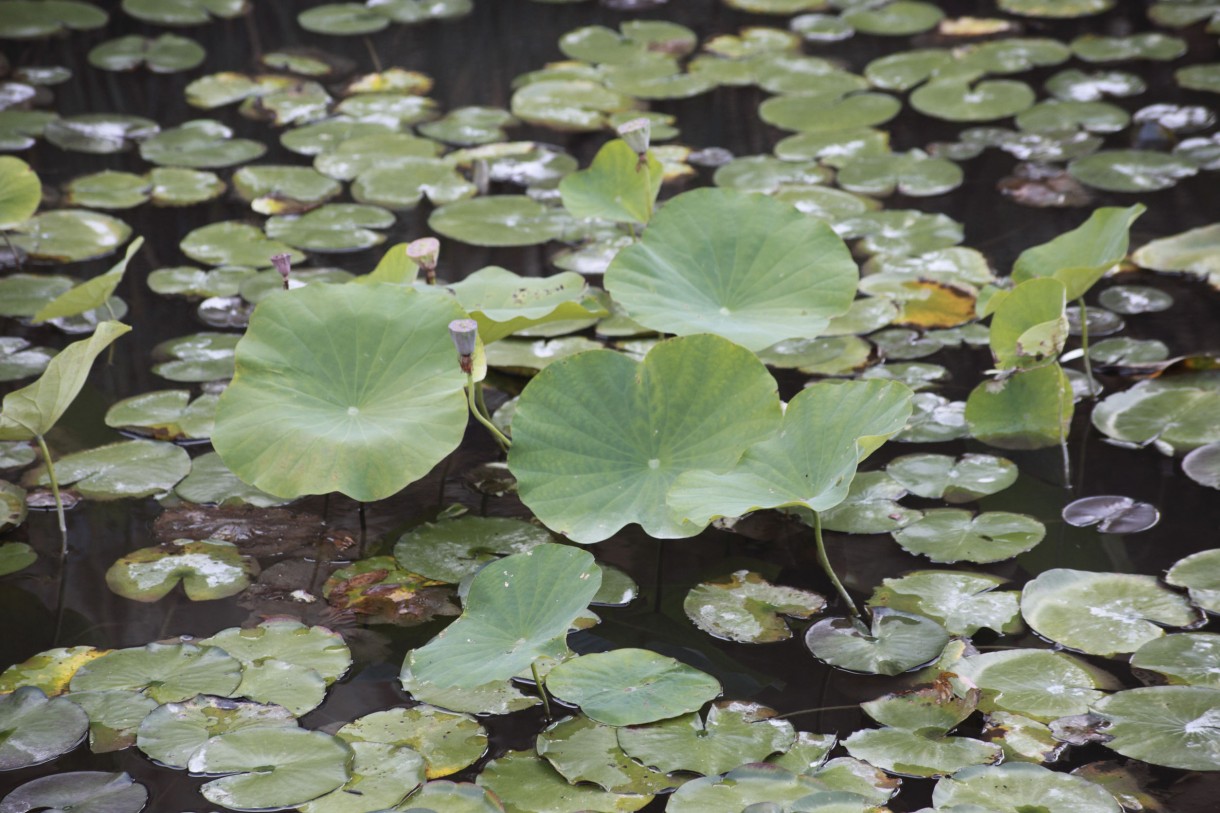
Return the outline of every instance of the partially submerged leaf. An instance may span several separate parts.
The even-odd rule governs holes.
[[[825,598],[815,593],[771,584],[756,573],[740,570],[730,575],[728,579],[701,583],[689,592],[683,602],[684,611],[695,625],[718,638],[747,643],[765,643],[786,640],[793,634],[782,616],[806,619],[826,606]]]

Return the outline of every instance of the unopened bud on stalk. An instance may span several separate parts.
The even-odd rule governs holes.
[[[285,290],[289,290],[289,279],[291,271],[291,255],[287,253],[280,253],[282,254],[273,255],[270,259],[275,268],[279,273],[283,281],[283,286]]]
[[[646,118],[635,118],[617,127],[617,133],[637,155],[639,159],[637,168],[646,165],[647,155],[650,143],[650,120]]]
[[[478,331],[477,321],[470,319],[459,319],[450,322],[448,326],[452,339],[459,355],[459,362],[462,372],[469,374],[473,371],[473,354],[476,347]]]
[[[407,245],[406,252],[408,259],[424,270],[426,281],[430,285],[435,283],[435,270],[439,259],[440,243],[435,237],[425,237],[413,241]]]

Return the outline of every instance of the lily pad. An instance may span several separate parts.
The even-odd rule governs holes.
[[[1144,381],[1127,390],[1112,394],[1096,406],[1092,415],[1093,424],[1110,438],[1125,445],[1141,446],[1150,444],[1165,454],[1176,454],[1220,441],[1220,431],[1212,418],[1220,401],[1220,389],[1216,388],[1217,378],[1213,373],[1188,374]]]
[[[206,645],[219,647],[248,666],[267,658],[273,658],[299,668],[317,671],[329,686],[346,673],[352,662],[350,651],[340,635],[324,627],[308,626],[292,619],[273,619],[250,628],[230,628],[201,641]]]
[[[256,268],[270,267],[272,255],[288,254],[294,264],[305,261],[305,254],[281,242],[269,239],[256,227],[240,221],[224,221],[196,228],[185,236],[179,245],[184,254],[194,260],[211,266],[232,266]]]
[[[521,553],[553,540],[549,531],[536,525],[510,518],[465,516],[455,519],[426,524],[403,535],[394,545],[394,555],[402,567],[432,579],[455,584],[472,575],[486,564],[506,555]]]
[[[9,666],[0,676],[0,692],[10,693],[22,686],[33,686],[41,689],[50,696],[58,696],[67,691],[70,679],[82,665],[104,654],[108,650],[98,650],[88,645],[68,648],[54,648],[37,654],[23,662]]]
[[[511,678],[542,656],[562,657],[566,650],[566,634],[574,618],[584,611],[600,585],[600,574],[589,554],[569,547],[547,544],[505,558],[480,571],[472,580],[462,616],[437,637],[408,656],[415,678],[444,687],[470,687]],[[523,605],[516,599],[527,594],[531,601]],[[516,589],[506,589],[503,584],[517,585]]]
[[[234,350],[241,337],[235,334],[219,333],[199,333],[160,343],[153,348],[153,357],[159,362],[152,368],[156,374],[169,380],[184,382],[205,382],[232,378],[234,365]]]
[[[816,811],[823,809],[819,806],[804,808],[794,806],[826,789],[812,777],[792,772],[777,765],[757,764],[744,764],[735,767],[723,776],[709,776],[688,782],[671,797],[665,809],[671,813],[738,813],[742,811],[768,813],[786,808],[792,810],[808,809]],[[849,794],[848,803],[855,801],[860,804],[845,810],[867,810],[869,800]]]
[[[1066,101],[1098,101],[1107,96],[1120,97],[1139,95],[1146,90],[1146,83],[1137,75],[1121,71],[1099,71],[1087,73],[1074,69],[1068,69],[1059,72],[1046,81],[1045,87],[1054,97]]]
[[[139,549],[117,560],[106,573],[106,581],[111,590],[126,598],[147,602],[157,601],[166,595],[181,581],[188,597],[193,601],[220,599],[237,594],[249,586],[251,577],[258,574],[258,566],[255,561],[241,555],[235,545],[217,540],[177,540],[169,545]]]
[[[986,712],[1001,710],[1019,714],[1043,722],[1049,722],[1060,717],[1085,713],[1091,704],[1105,696],[1104,690],[1117,689],[1120,685],[1114,678],[1079,658],[1057,651],[1029,649],[1015,649],[970,656],[953,665],[958,675],[971,681],[983,691],[979,707]]]
[[[444,236],[472,245],[495,247],[533,245],[562,237],[569,221],[565,211],[546,206],[523,195],[491,195],[456,202],[437,208],[429,218],[428,224],[431,229]]]
[[[890,153],[882,155],[867,155],[850,159],[841,165],[837,178],[839,185],[848,191],[884,197],[897,192],[910,196],[922,197],[943,194],[960,186],[963,180],[962,170],[954,163],[946,159],[930,157],[921,150],[913,150],[906,153]]]
[[[1160,520],[1160,515],[1156,508],[1149,503],[1136,501],[1128,497],[1118,496],[1095,496],[1077,499],[1063,508],[1062,515],[1065,522],[1076,527],[1086,527],[1096,525],[1099,532],[1104,533],[1125,534],[1141,532],[1154,526]]]
[[[568,175],[560,183],[559,188],[565,208],[576,218],[597,218],[614,222],[646,224],[652,216],[654,203],[661,187],[663,167],[650,153],[641,160],[633,148],[620,138],[605,144],[599,151],[588,168]]]
[[[869,606],[887,607],[928,617],[938,622],[952,635],[971,636],[981,628],[989,628],[1000,634],[1012,633],[1020,630],[1020,593],[1016,591],[995,591],[1006,579],[988,574],[930,570],[912,572],[898,578],[887,578],[874,591],[868,602]]]
[[[37,173],[25,162],[18,158],[7,156],[0,156],[0,178],[3,182],[3,192],[0,192],[0,229],[9,229],[24,222],[34,215],[41,202],[42,196],[42,185]]]
[[[42,373],[55,353],[53,349],[42,347],[31,347],[27,340],[15,337],[0,337],[0,382],[14,381],[36,376]]]
[[[1189,770],[1215,771],[1220,754],[1220,726],[1216,725],[1220,703],[1220,689],[1200,686],[1158,686],[1121,691],[1102,699],[1093,706],[1093,711],[1108,723],[1106,746],[1125,756],[1153,764]]]
[[[82,209],[49,211],[35,216],[17,226],[11,234],[12,244],[32,259],[58,263],[78,262],[107,256],[128,241],[132,228],[122,221],[105,214]]]
[[[1070,44],[1071,50],[1076,57],[1086,62],[1097,63],[1144,59],[1154,61],[1171,61],[1185,54],[1187,50],[1187,43],[1181,38],[1157,32],[1146,32],[1122,36],[1107,36],[1086,34],[1076,38]]]
[[[845,95],[841,89],[799,94],[795,93],[776,96],[764,101],[759,108],[759,117],[765,122],[781,129],[804,133],[816,133],[874,127],[888,122],[900,112],[902,105],[898,99],[887,94],[868,92]]]
[[[967,561],[977,563],[999,562],[1030,550],[1043,540],[1046,531],[1042,523],[1027,515],[1004,512],[986,512],[974,516],[968,511],[958,509],[939,508],[926,511],[923,517],[891,533],[896,541],[909,553],[926,555],[933,563]]]
[[[617,728],[578,716],[565,719],[550,726],[539,734],[537,741],[537,752],[571,783],[591,782],[612,793],[646,795],[666,791],[680,786],[684,781],[645,766],[628,757],[618,744]]]
[[[305,211],[313,208],[339,195],[342,190],[342,184],[321,174],[317,170],[307,167],[272,165],[244,166],[235,172],[232,178],[234,189],[240,197],[250,203],[253,210],[261,214],[278,215]]]
[[[854,534],[874,534],[887,533],[903,526],[922,516],[922,512],[902,506],[896,501],[907,494],[907,490],[882,471],[858,472],[853,479],[848,494],[841,503],[819,514],[823,527],[828,530]]]
[[[1105,789],[1082,778],[1026,763],[1008,763],[1000,766],[974,766],[939,781],[933,791],[933,801],[938,809],[966,809],[972,805],[999,813],[1017,813],[1041,808],[1059,813],[1119,813],[1123,809]]]
[[[815,623],[806,631],[805,644],[815,657],[831,665],[850,671],[872,674],[896,675],[932,660],[942,651],[949,638],[947,632],[935,621],[918,615],[886,609],[874,612],[871,627],[867,627],[860,621],[848,618],[828,618]]]
[[[602,811],[608,813],[639,810],[652,800],[652,795],[615,794],[588,784],[572,785],[546,761],[532,750],[510,752],[488,763],[477,779],[478,784],[506,803],[508,809],[525,813],[570,813]]]
[[[150,496],[169,490],[190,471],[190,456],[181,448],[171,444],[144,440],[130,440],[111,444],[65,456],[55,461],[55,472],[60,484],[73,484],[75,489],[88,499],[106,500]],[[44,469],[38,469],[28,475],[30,482],[45,485],[49,484],[49,477]]]
[[[787,751],[797,737],[791,724],[774,716],[773,710],[756,703],[737,701],[720,701],[710,706],[705,718],[693,713],[649,725],[620,728],[618,734],[619,745],[631,758],[663,772],[688,771],[710,776],[722,773],[745,763],[758,762],[772,754]]]
[[[204,439],[210,436],[214,419],[217,395],[202,395],[192,401],[189,390],[158,390],[127,398],[113,404],[107,411],[104,420],[108,426],[164,440],[191,439]]]
[[[511,98],[510,108],[513,115],[528,123],[570,132],[591,132],[603,129],[608,125],[608,114],[629,110],[638,105],[629,95],[611,89],[598,82],[581,79],[553,79],[529,83],[517,89]]]
[[[1182,465],[1183,472],[1194,481],[1202,485],[1213,488],[1220,488],[1220,441],[1196,448],[1183,458]]]
[[[1201,614],[1178,594],[1162,586],[1154,577],[1134,574],[1098,573],[1067,569],[1053,569],[1044,572],[1026,584],[1022,597],[1022,615],[1035,632],[1068,648],[1106,657],[1135,651],[1145,643],[1164,635],[1163,626],[1189,626],[1201,620]]]
[[[1170,188],[1180,180],[1195,175],[1198,171],[1197,165],[1182,157],[1144,150],[1104,150],[1099,152],[1073,160],[1069,165],[1068,169],[1072,176],[1088,186],[1110,192],[1147,192]]]
[[[159,294],[166,296],[182,296],[195,298],[224,297],[234,296],[239,292],[242,281],[254,273],[254,269],[243,267],[220,267],[207,272],[189,265],[155,269],[150,273],[146,280],[150,289]]]
[[[557,665],[547,676],[546,688],[562,701],[576,705],[591,719],[612,726],[639,725],[695,711],[721,693],[720,683],[709,675],[675,660],[644,649],[621,648],[608,652],[585,655]]]
[[[111,690],[92,692],[73,692],[71,700],[85,710],[89,717],[89,738],[91,751],[96,754],[107,753],[127,748],[135,744],[138,729],[141,723],[151,712],[160,706],[156,701],[139,692],[126,690]]]
[[[1126,315],[1160,312],[1169,309],[1173,303],[1173,297],[1160,289],[1148,286],[1132,285],[1114,285],[1102,291],[1098,298],[1100,304],[1112,311]]]
[[[135,144],[156,134],[160,128],[156,122],[144,117],[107,113],[88,113],[53,120],[46,123],[42,133],[47,141],[66,151],[94,154],[112,154],[129,150]]]
[[[1017,466],[1005,458],[979,454],[967,454],[956,460],[946,455],[921,454],[901,456],[888,463],[886,470],[894,479],[912,493],[925,498],[943,499],[951,503],[970,502],[1003,490],[1017,481]]]
[[[1166,582],[1172,585],[1188,589],[1191,600],[1198,606],[1211,613],[1220,613],[1220,550],[1213,549],[1192,554],[1180,560],[1171,567],[1165,577]]]
[[[159,764],[176,769],[185,769],[192,755],[212,737],[239,730],[262,727],[293,728],[297,726],[295,717],[286,709],[281,707],[200,695],[183,702],[171,702],[157,707],[139,723],[136,744],[141,751]]]
[[[965,416],[972,435],[987,444],[1007,449],[1034,449],[1058,444],[1066,436],[1073,409],[1073,395],[1070,383],[1059,366],[1054,363],[1037,368],[1015,372],[1006,378],[982,383],[972,391],[966,403]]]
[[[114,650],[82,665],[71,679],[71,691],[96,691],[116,689],[139,690],[161,703],[181,702],[200,694],[228,696],[241,681],[241,663],[222,650],[187,643],[177,644],[152,643],[142,647]]]
[[[572,272],[565,272],[547,277],[523,277],[497,266],[488,266],[472,273],[460,282],[447,287],[456,295],[459,302],[478,323],[480,340],[488,344],[524,329],[558,321],[587,318],[606,312],[595,306],[591,309],[588,299],[588,286],[582,276]]]
[[[925,115],[952,122],[970,122],[991,121],[1013,116],[1032,107],[1037,95],[1027,84],[1012,80],[990,79],[971,84],[970,80],[957,78],[934,79],[911,93],[910,105]]]
[[[718,638],[746,643],[767,643],[786,640],[793,634],[782,616],[805,619],[822,610],[826,604],[825,599],[816,593],[770,584],[758,574],[743,570],[734,573],[725,581],[706,582],[696,586],[686,596],[683,606],[688,618],[698,627]]]
[[[233,130],[213,120],[200,119],[188,121],[177,127],[164,130],[140,143],[141,157],[157,165],[201,169],[221,168],[245,163],[260,157],[266,152],[266,146],[257,141],[246,139],[233,139]]]
[[[1000,9],[1011,14],[1037,18],[1077,18],[1100,14],[1114,7],[1115,0],[999,0],[998,4]]]
[[[410,747],[423,757],[427,778],[434,779],[456,773],[480,759],[487,750],[488,740],[485,730],[472,717],[422,705],[409,708],[399,708],[376,712],[361,717],[339,729],[337,736],[350,744],[373,743]]]
[[[0,698],[0,729],[6,733],[0,745],[0,771],[9,771],[41,764],[73,749],[83,741],[88,725],[88,716],[81,708],[68,700],[60,698],[48,699],[41,689],[26,686]]]
[[[147,802],[149,794],[144,786],[133,781],[128,774],[85,771],[75,771],[44,776],[27,782],[8,794],[0,805],[4,813],[26,813],[30,811],[74,811],[78,813],[139,813]],[[63,5],[85,5],[67,2]]]
[[[269,219],[265,226],[266,235],[273,241],[280,241],[294,248],[322,253],[348,252],[366,249],[384,242],[385,236],[373,230],[386,228],[392,225],[395,219],[392,213],[382,207],[359,204],[329,204],[300,215],[275,216]]]
[[[537,696],[522,694],[507,680],[490,682],[476,687],[464,688],[442,687],[416,679],[407,661],[400,672],[400,681],[404,690],[418,701],[452,711],[479,714],[506,714],[537,706],[542,702]]]
[[[235,810],[249,810],[286,805],[297,806],[345,785],[350,777],[347,765],[352,755],[351,749],[339,739],[325,733],[294,728],[262,727],[231,732],[210,739],[190,756],[188,767],[192,773],[209,775],[228,774],[203,785],[200,791],[209,802]]]
[[[362,813],[373,806],[395,805],[424,782],[423,759],[413,749],[380,743],[352,742],[350,746],[354,755],[351,767],[351,779],[341,787],[300,807],[301,813]]]
[[[124,0],[122,7],[124,12],[138,19],[151,23],[168,26],[190,26],[203,24],[217,18],[230,19],[243,15],[249,11],[250,5],[246,0]]]
[[[32,548],[25,543],[17,542],[5,542],[0,544],[0,576],[8,575],[22,570],[35,562],[38,557]],[[22,509],[18,513],[7,513],[4,518],[5,526],[18,516],[24,519],[22,515],[26,507],[23,494],[20,505]],[[4,511],[10,511],[4,498],[0,495],[0,505],[5,505]],[[8,489],[6,483],[3,493],[8,494]]]
[[[1161,683],[1205,686],[1220,690],[1220,670],[1216,670],[1216,657],[1220,649],[1220,634],[1201,632],[1191,632],[1169,635],[1147,642],[1131,656],[1132,670],[1146,682],[1154,684]]]
[[[952,737],[891,727],[857,731],[844,740],[843,744],[851,755],[894,774],[926,778],[952,775],[970,766],[995,764],[1003,758],[1003,751],[999,745],[966,737]]]
[[[129,71],[141,67],[147,67],[152,73],[167,74],[189,70],[199,66],[206,58],[206,50],[196,40],[171,34],[163,34],[155,38],[149,38],[138,35],[129,35],[106,41],[90,50],[87,57],[90,64],[101,69],[111,71]]]

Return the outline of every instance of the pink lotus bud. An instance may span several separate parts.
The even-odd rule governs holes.
[[[291,255],[287,253],[280,253],[282,254],[273,255],[270,259],[273,265],[282,277],[284,290],[289,290],[289,278],[291,271]]]

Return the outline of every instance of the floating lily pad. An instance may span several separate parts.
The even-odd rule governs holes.
[[[921,616],[890,610],[879,610],[874,613],[871,628],[857,620],[846,618],[828,618],[815,623],[806,632],[805,643],[815,657],[829,664],[846,670],[871,674],[896,675],[927,662],[940,653],[949,638],[943,627],[933,620]]]
[[[151,272],[147,279],[147,284],[156,293],[167,296],[179,296],[205,298],[234,296],[239,292],[242,281],[254,273],[254,269],[243,267],[220,267],[207,272],[189,265],[157,269]]]
[[[1183,458],[1182,465],[1183,472],[1195,482],[1208,487],[1220,489],[1220,441],[1196,448]]]
[[[129,71],[141,67],[147,67],[151,72],[165,74],[190,70],[200,65],[206,57],[206,50],[197,42],[189,38],[170,34],[163,34],[155,38],[149,38],[138,35],[129,35],[106,41],[90,50],[87,57],[90,64],[103,70],[116,71]]]
[[[1092,414],[1093,424],[1110,438],[1123,444],[1141,446],[1150,444],[1165,454],[1176,454],[1220,441],[1220,429],[1212,419],[1220,402],[1220,393],[1215,374],[1197,373],[1143,381],[1125,391],[1114,393],[1097,405]]]
[[[300,215],[270,217],[265,226],[266,235],[273,241],[280,241],[295,248],[322,253],[348,252],[366,249],[384,242],[385,236],[373,230],[387,228],[395,222],[392,213],[378,206],[339,203],[329,204]]]
[[[441,235],[472,245],[487,246],[508,246],[533,245],[562,237],[569,217],[561,210],[546,206],[522,195],[491,195],[452,203],[435,210],[428,220],[429,227]]]
[[[125,223],[108,215],[87,210],[58,210],[39,214],[22,223],[11,232],[12,244],[32,259],[60,263],[76,262],[103,257],[110,254],[127,241],[131,234],[131,228]]]
[[[760,359],[770,367],[795,369],[813,375],[837,376],[850,375],[876,361],[873,347],[869,342],[854,335],[841,335],[812,339],[798,339],[781,341],[759,352]],[[826,328],[827,332],[834,330],[838,317]]]
[[[1111,573],[1097,573],[1067,569],[1051,569],[1026,584],[1022,597],[1022,613],[1027,623],[1039,634],[1071,649],[1102,656],[1133,652],[1146,643],[1163,635],[1163,626],[1189,626],[1199,621],[1202,615],[1180,595],[1164,587],[1152,576]]]
[[[546,277],[523,277],[497,266],[490,266],[474,272],[460,282],[447,287],[457,296],[458,301],[478,323],[480,340],[489,344],[524,329],[558,321],[589,318],[605,311],[590,308],[587,282],[578,274],[566,272]]]
[[[380,743],[352,742],[348,744],[355,755],[350,768],[351,778],[346,784],[332,792],[300,806],[302,813],[355,813],[366,810],[371,806],[396,805],[409,793],[419,787],[424,782],[423,759],[414,749]]]
[[[73,484],[75,489],[88,499],[106,500],[150,496],[169,490],[190,471],[190,456],[181,448],[172,444],[143,440],[131,440],[115,443],[65,456],[55,461],[55,472],[60,484]],[[28,475],[31,482],[41,485],[49,485],[49,478],[45,470],[38,469]]]
[[[823,527],[829,530],[853,534],[887,533],[903,526],[922,516],[922,512],[899,505],[897,501],[908,492],[892,478],[883,472],[857,472],[847,495],[842,502],[820,514]]]
[[[1107,96],[1124,97],[1142,94],[1146,89],[1146,85],[1142,79],[1135,74],[1119,71],[1100,71],[1087,73],[1074,69],[1068,69],[1059,72],[1046,81],[1045,88],[1057,98],[1066,101],[1079,101],[1083,102],[1098,101]]]
[[[942,158],[932,158],[919,149],[904,153],[892,153],[874,156],[868,155],[850,159],[841,165],[837,178],[839,185],[849,191],[883,197],[898,192],[905,195],[922,197],[942,194],[960,186],[963,179],[962,170],[954,163]]]
[[[1106,191],[1117,192],[1146,192],[1170,188],[1180,180],[1195,175],[1198,171],[1198,166],[1182,157],[1144,150],[1106,150],[1071,161],[1068,168],[1073,177],[1086,185]]]
[[[161,703],[181,702],[200,694],[228,696],[241,681],[241,663],[220,649],[189,644],[166,644],[152,643],[142,647],[114,650],[82,665],[71,679],[71,691],[97,691],[117,689],[140,690]]]
[[[210,436],[214,420],[217,396],[204,394],[192,401],[189,390],[159,390],[127,398],[113,404],[106,412],[105,421],[108,426],[165,440],[190,439],[204,439]]]
[[[1220,634],[1201,632],[1172,634],[1150,641],[1135,652],[1131,659],[1132,669],[1146,682],[1205,686],[1220,690],[1220,672],[1215,668],[1217,654],[1220,650]]]
[[[106,753],[124,749],[134,745],[139,725],[159,704],[154,700],[139,692],[124,690],[72,693],[71,700],[85,710],[89,717],[89,734],[90,748],[95,754]]]
[[[546,368],[553,363],[590,350],[604,349],[604,344],[579,336],[571,336],[552,340],[504,339],[487,346],[486,352],[487,364],[491,367],[527,374]]]
[[[1066,436],[1073,409],[1073,395],[1070,383],[1057,363],[1017,372],[1004,379],[982,383],[973,390],[966,404],[965,415],[972,435],[990,445],[1008,449],[1032,449],[1058,444]]]
[[[766,643],[785,640],[793,635],[782,616],[805,619],[825,608],[826,600],[816,593],[770,584],[758,574],[742,570],[731,575],[727,581],[704,582],[692,589],[684,600],[684,611],[695,625],[718,638],[747,643]]]
[[[403,689],[411,694],[418,701],[452,711],[479,714],[506,714],[537,706],[542,702],[537,696],[521,694],[508,680],[492,682],[471,688],[445,688],[418,680],[406,661],[400,673],[400,679]]]
[[[908,255],[920,255],[957,245],[964,237],[962,225],[941,213],[931,214],[913,210],[885,210],[864,213],[836,224],[836,230],[845,240],[858,239],[858,247],[869,254]]]
[[[352,185],[352,197],[359,202],[386,207],[395,210],[413,209],[426,195],[430,201],[438,206],[473,197],[477,191],[476,186],[468,181],[447,162],[440,159],[422,158],[395,160],[392,165],[380,166],[361,173]]]
[[[634,726],[619,729],[619,744],[628,755],[640,762],[663,772],[688,771],[712,776],[749,762],[758,762],[772,754],[786,751],[795,742],[796,734],[790,723],[775,717],[772,710],[760,704],[740,701],[722,701],[711,705],[704,719],[696,712],[645,726]]]
[[[992,575],[950,571],[915,571],[899,578],[887,578],[874,591],[868,602],[870,606],[887,607],[928,617],[940,623],[952,635],[971,635],[984,626],[1002,634],[1017,632],[1021,627],[1019,608],[1020,594],[1016,591],[994,591],[1005,579]]]
[[[185,236],[179,245],[185,255],[199,262],[214,266],[234,266],[256,268],[270,267],[272,255],[287,253],[295,264],[304,261],[305,255],[282,242],[266,238],[258,227],[239,221],[225,221],[196,228]]]
[[[581,811],[636,811],[652,801],[652,795],[615,794],[588,784],[572,785],[544,759],[531,750],[510,752],[488,763],[476,780],[480,786],[490,791],[513,810],[523,813],[577,813]]]
[[[1026,763],[1009,763],[997,766],[976,766],[939,781],[933,791],[933,801],[938,809],[967,809],[972,806],[1004,813],[1014,813],[1041,808],[1064,813],[1119,813],[1123,809],[1105,789],[1082,778]]]
[[[910,492],[922,497],[945,500],[952,503],[969,502],[1005,489],[1017,480],[1017,466],[1005,458],[976,454],[966,454],[956,461],[947,455],[924,455],[909,455],[897,458],[887,465],[887,472]]]
[[[519,88],[514,92],[510,104],[511,112],[518,118],[529,123],[553,128],[562,131],[589,132],[604,129],[608,123],[607,114],[628,110],[637,105],[629,95],[612,90],[597,82],[579,79],[555,79],[533,82]]]
[[[1220,728],[1215,724],[1220,704],[1220,689],[1198,686],[1158,686],[1121,691],[1102,699],[1092,709],[1108,723],[1106,745],[1120,754],[1154,764],[1189,770],[1214,771],[1220,755]]]
[[[1032,107],[1037,95],[1027,84],[1012,80],[988,79],[973,84],[967,79],[947,78],[934,80],[913,91],[910,97],[911,106],[925,115],[952,122],[968,122],[991,121],[1013,116]]]
[[[206,645],[220,647],[247,666],[266,658],[273,658],[300,668],[310,669],[319,673],[329,685],[344,675],[352,663],[351,653],[340,635],[324,627],[305,625],[295,620],[273,619],[251,628],[230,628],[202,641]]]
[[[1191,600],[1203,609],[1213,613],[1220,612],[1220,550],[1206,550],[1183,558],[1173,565],[1166,574],[1165,580],[1170,584],[1188,589]]]
[[[14,381],[39,375],[56,353],[53,349],[42,347],[31,347],[27,340],[15,337],[0,337],[0,382]]]
[[[44,111],[11,109],[0,111],[0,148],[6,151],[16,151],[28,149],[36,143],[36,139],[43,135],[46,125],[58,117],[55,113]]]
[[[241,337],[235,334],[215,333],[200,333],[163,342],[153,348],[153,357],[160,361],[152,368],[156,374],[173,381],[188,382],[204,382],[232,378],[234,363],[233,359],[234,349]]]
[[[591,782],[610,792],[641,795],[653,794],[675,788],[683,784],[681,780],[642,765],[629,758],[618,744],[617,729],[577,715],[552,725],[539,734],[537,741],[537,752],[571,783]]]
[[[90,113],[57,119],[47,122],[43,130],[44,137],[51,143],[64,150],[92,154],[111,154],[128,150],[135,144],[156,134],[160,128],[156,122],[144,117],[105,113]]]
[[[69,681],[81,665],[104,654],[107,650],[98,650],[88,645],[68,648],[55,648],[37,654],[23,662],[9,666],[0,676],[0,692],[10,693],[22,686],[33,686],[41,689],[50,696],[56,696],[67,692]]]
[[[1005,710],[1045,722],[1066,716],[1086,713],[1090,705],[1104,696],[1103,690],[1117,689],[1119,685],[1112,677],[1082,660],[1061,652],[1047,650],[1016,649],[971,656],[957,663],[953,670],[982,689],[980,708],[985,711]]]
[[[785,806],[792,810],[802,809],[793,805],[809,798],[815,799],[826,789],[820,782],[811,777],[795,773],[776,765],[750,764],[737,766],[722,776],[709,776],[688,782],[671,797],[665,809],[671,813],[728,813],[783,810]],[[865,797],[848,794],[847,803],[858,802],[857,806],[844,809],[867,810],[868,801]],[[816,806],[809,809],[816,811],[824,808]]]
[[[1122,36],[1106,36],[1091,34],[1082,35],[1071,42],[1070,47],[1075,56],[1083,61],[1095,63],[1144,59],[1154,61],[1168,61],[1176,59],[1187,52],[1187,43],[1181,38],[1157,32],[1147,32]]]
[[[240,197],[250,203],[255,212],[277,215],[305,211],[315,207],[337,196],[343,190],[341,184],[308,167],[269,165],[245,166],[235,172],[232,179],[234,188]]]
[[[585,715],[598,722],[616,726],[637,725],[692,712],[721,693],[720,683],[709,675],[672,659],[647,650],[624,648],[609,652],[586,655],[559,664],[548,674],[546,688],[562,701],[579,706]]]
[[[8,575],[19,571],[34,563],[38,556],[28,544],[17,542],[0,542],[0,576]],[[11,491],[11,484],[4,483],[0,488],[0,525],[0,527],[19,524],[21,521],[13,522],[18,516],[23,522],[26,505],[23,490],[20,502],[20,511],[13,512],[7,498]]]
[[[26,686],[0,698],[0,727],[5,733],[4,741],[0,745],[0,771],[10,771],[43,763],[71,750],[83,741],[88,725],[88,715],[78,706],[63,698],[48,699],[41,689]]]
[[[437,582],[398,568],[395,559],[387,556],[376,556],[360,560],[331,574],[324,585],[323,594],[334,608],[358,614],[366,623],[389,623],[410,627],[428,621],[440,615],[457,615],[459,610],[449,602],[450,593]]]
[[[861,4],[844,9],[841,19],[859,33],[886,36],[909,36],[933,29],[944,17],[944,12],[935,4],[915,0],[898,0],[881,5]]]
[[[157,165],[203,169],[221,168],[245,163],[260,157],[266,152],[266,146],[259,142],[246,139],[234,139],[232,130],[216,121],[200,119],[188,121],[177,127],[165,130],[141,142],[140,147],[141,157]]]
[[[1008,13],[1037,18],[1078,18],[1102,13],[1114,7],[1115,0],[999,0],[999,8]]]
[[[926,555],[932,562],[950,562],[965,561],[981,563],[1002,561],[1034,548],[1045,535],[1045,527],[1035,519],[1026,515],[1003,512],[986,512],[973,517],[970,512],[958,509],[932,509],[925,512],[923,517],[892,533],[895,539],[909,553]]]
[[[149,794],[144,786],[134,782],[128,774],[85,771],[74,771],[44,776],[27,782],[4,797],[2,809],[7,813],[26,813],[30,811],[50,811],[71,810],[80,813],[139,813],[147,802]],[[85,5],[65,1],[64,5]]]
[[[927,778],[951,775],[970,766],[994,764],[1002,759],[1003,751],[999,745],[966,737],[952,737],[891,727],[857,731],[844,740],[843,744],[851,755],[894,774]]]
[[[188,767],[192,773],[209,775],[228,774],[203,785],[200,791],[209,802],[234,810],[248,810],[286,805],[297,806],[338,788],[351,778],[347,766],[352,754],[351,749],[339,739],[325,733],[294,728],[260,727],[231,732],[210,739],[190,756]]]
[[[759,108],[759,116],[765,122],[779,128],[804,133],[816,133],[873,127],[891,120],[900,112],[903,103],[888,94],[867,92],[846,95],[838,89],[819,93],[793,94],[776,96],[763,102]]]
[[[157,601],[166,595],[181,581],[188,597],[193,601],[220,599],[237,594],[245,589],[258,571],[258,563],[240,554],[235,545],[217,540],[178,540],[170,544],[136,550],[117,560],[106,573],[106,581],[111,590],[126,598],[147,602]]]
[[[1160,515],[1156,508],[1148,503],[1136,501],[1128,497],[1118,496],[1095,496],[1077,499],[1065,506],[1062,512],[1064,522],[1077,527],[1086,527],[1096,525],[1099,532],[1121,534],[1137,533],[1153,527],[1160,520]]]
[[[339,729],[337,736],[349,743],[377,743],[411,747],[423,757],[427,778],[434,779],[455,773],[477,761],[486,752],[488,741],[484,729],[471,717],[423,705],[410,708],[397,708],[365,715]]]
[[[471,687],[512,677],[542,656],[561,657],[566,650],[566,634],[574,618],[585,609],[600,585],[600,575],[589,553],[548,543],[505,558],[478,572],[471,583],[462,616],[440,635],[408,657],[415,678],[442,686]],[[514,599],[517,593],[531,595],[529,605],[522,605]],[[503,588],[504,582],[518,585],[515,590]]]
[[[408,797],[404,804],[411,805],[407,810],[431,811],[442,810],[458,813],[502,813],[504,807],[495,795],[480,787],[470,783],[456,783],[445,780],[440,780],[426,783],[419,789]]]
[[[549,531],[536,525],[510,518],[465,516],[455,519],[426,524],[403,535],[395,544],[394,555],[403,568],[427,577],[454,584],[475,573],[486,564],[503,556],[523,552],[554,540]]]
[[[137,747],[145,754],[159,764],[172,768],[185,769],[192,755],[212,737],[239,730],[262,727],[295,728],[297,724],[294,716],[286,709],[282,707],[200,695],[183,702],[171,702],[157,707],[138,724]]]

